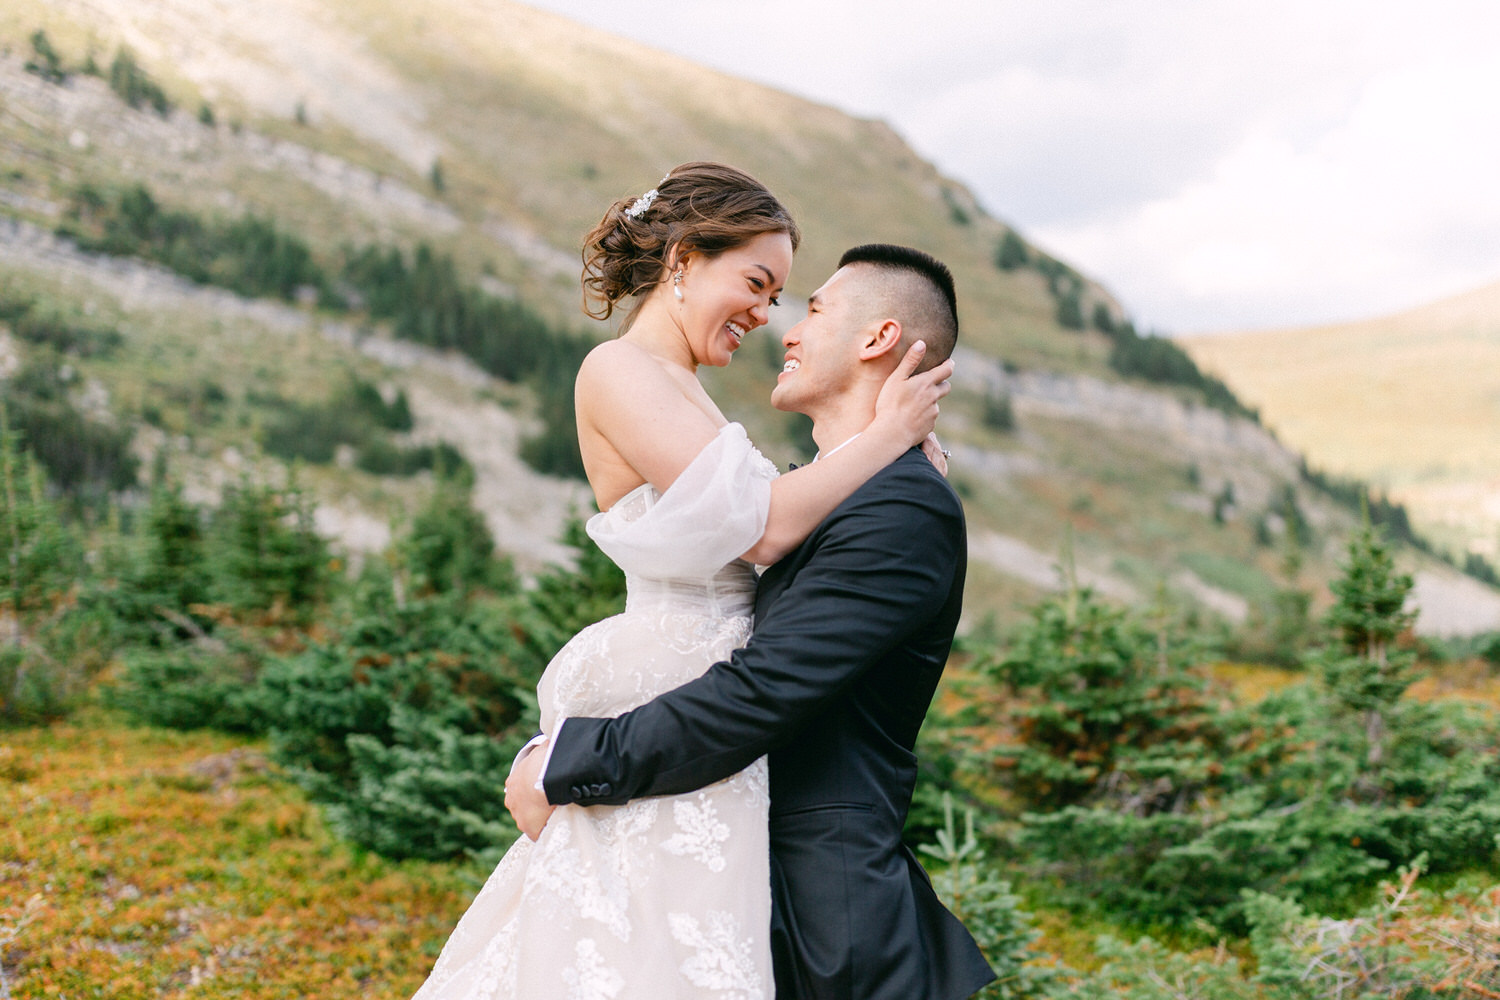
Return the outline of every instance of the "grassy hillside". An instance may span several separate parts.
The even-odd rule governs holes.
[[[1377,483],[1410,508],[1424,530],[1456,551],[1475,551],[1493,560],[1500,552],[1500,283],[1441,302],[1388,317],[1350,324],[1194,338],[1182,341],[1191,354],[1257,408],[1282,439],[1328,471]]]
[[[805,457],[804,429],[765,405],[779,353],[774,340],[846,246],[874,239],[919,244],[949,261],[959,279],[963,367],[941,431],[956,451],[953,476],[969,507],[974,561],[968,620],[1013,619],[1024,600],[1056,585],[1059,553],[1070,550],[1081,578],[1127,602],[1164,598],[1244,625],[1263,618],[1277,588],[1326,580],[1356,514],[1300,478],[1297,457],[1249,420],[1211,407],[1202,389],[1171,382],[1172,365],[1120,364],[1122,307],[1093,281],[1027,245],[879,121],[860,120],[511,3],[282,0],[224,8],[198,0],[17,0],[0,12],[0,276],[8,289],[68,314],[107,317],[125,339],[117,356],[68,362],[74,398],[131,434],[144,470],[165,446],[175,467],[204,498],[245,467],[280,468],[267,437],[277,419],[327,403],[339,381],[353,377],[409,399],[416,425],[396,445],[453,444],[476,471],[476,498],[499,542],[528,571],[562,554],[554,540],[568,511],[588,502],[578,485],[535,474],[517,456],[519,442],[538,428],[537,390],[566,394],[565,371],[550,386],[506,381],[470,361],[395,340],[391,323],[358,310],[331,313],[309,297],[253,301],[194,285],[153,262],[89,252],[51,234],[76,214],[81,186],[108,193],[143,184],[166,213],[186,213],[211,225],[254,216],[301,240],[325,272],[337,275],[345,246],[434,250],[456,260],[462,280],[488,295],[520,300],[557,329],[610,335],[578,314],[577,240],[611,199],[640,192],[677,161],[711,157],[749,168],[787,200],[807,232],[783,311],[728,371],[708,373],[710,389],[778,462]],[[354,552],[377,552],[430,479],[369,473],[343,451],[300,472],[321,502],[320,522]],[[109,79],[126,49],[171,107],[128,107]],[[0,327],[0,373],[64,363]],[[1483,590],[1460,601],[1460,629],[1500,616],[1500,599]],[[1308,525],[1300,579],[1282,578],[1286,525]],[[1441,601],[1452,603],[1455,574],[1426,559],[1412,561]],[[62,80],[36,71],[38,30],[58,59]],[[187,402],[207,392],[225,397],[209,421]]]

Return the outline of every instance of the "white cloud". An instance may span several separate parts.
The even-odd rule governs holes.
[[[1373,314],[1500,278],[1500,126],[1500,4],[1481,0],[1140,0],[1124,5],[1089,0],[761,0],[673,0],[531,0],[541,5],[714,66],[862,114],[886,118],[942,169],[973,186],[986,207],[1112,287],[1145,322],[1179,330],[1304,322]]]
[[[1061,253],[1117,281],[1144,319],[1180,330],[1238,325],[1280,325],[1374,315],[1457,292],[1500,276],[1500,147],[1500,133],[1485,124],[1500,122],[1500,65],[1486,61],[1408,66],[1372,77],[1347,116],[1322,133],[1297,143],[1268,125],[1248,134],[1216,164],[1210,175],[1169,195],[1102,218],[1040,230],[1039,235]]]

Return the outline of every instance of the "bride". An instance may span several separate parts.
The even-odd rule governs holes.
[[[931,433],[951,365],[908,378],[921,357],[916,348],[885,384],[876,416],[860,435],[813,463],[781,477],[749,442],[742,427],[725,418],[696,378],[699,365],[726,366],[748,333],[765,324],[786,281],[801,234],[787,211],[761,184],[739,170],[710,162],[677,166],[644,196],[614,203],[584,242],[584,310],[600,320],[631,299],[620,336],[593,349],[580,368],[575,391],[581,453],[600,511],[587,525],[589,534],[627,574],[627,610],[579,632],[547,667],[538,688],[543,733],[553,732],[566,717],[617,715],[699,675],[748,639],[756,584],[754,564],[771,564],[790,551],[863,482]],[[772,994],[766,767],[763,759],[733,777],[690,794],[639,800],[617,807],[561,806],[535,842],[522,837],[506,854],[453,933],[416,1000],[583,998],[606,1000],[769,1000]]]

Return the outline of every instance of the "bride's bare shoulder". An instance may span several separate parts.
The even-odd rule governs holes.
[[[638,345],[622,340],[610,340],[595,346],[585,357],[577,375],[576,388],[579,395],[615,391],[635,392],[648,391],[654,386],[668,387],[674,384],[659,360]]]

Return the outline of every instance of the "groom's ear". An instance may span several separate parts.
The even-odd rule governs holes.
[[[861,343],[859,357],[861,361],[869,361],[892,355],[900,345],[902,338],[902,329],[900,323],[892,317],[879,321],[878,325],[873,325],[866,330]]]

